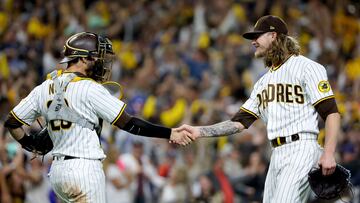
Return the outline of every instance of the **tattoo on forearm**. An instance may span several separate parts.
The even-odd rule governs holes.
[[[226,121],[209,126],[204,126],[200,127],[200,136],[203,137],[225,136],[231,135],[241,132],[237,125],[232,121],[228,120]]]

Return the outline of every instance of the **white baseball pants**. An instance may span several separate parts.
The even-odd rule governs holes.
[[[51,184],[53,189],[56,194],[63,202],[70,203],[106,203],[105,184],[105,177],[103,169],[102,162],[98,160],[94,160],[75,158],[76,159],[62,160],[54,160],[51,167],[49,175]]]
[[[322,154],[322,150],[317,141],[316,138],[303,140],[300,133],[300,140],[274,148],[272,152],[271,160],[265,183],[263,203],[305,203],[309,197],[310,191],[310,187],[307,178],[308,172],[317,165],[319,159]]]

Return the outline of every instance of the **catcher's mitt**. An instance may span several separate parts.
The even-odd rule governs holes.
[[[328,200],[340,197],[341,193],[345,191],[350,187],[351,183],[350,184],[350,179],[351,175],[349,170],[338,164],[337,165],[335,171],[333,174],[327,176],[323,176],[321,168],[317,168],[312,170],[308,173],[308,179],[310,186],[313,191],[319,198]]]
[[[32,152],[38,155],[44,155],[46,154],[53,149],[53,144],[46,127],[45,126],[42,130],[37,133],[29,135],[29,142],[22,144],[22,147],[26,150],[30,152]]]

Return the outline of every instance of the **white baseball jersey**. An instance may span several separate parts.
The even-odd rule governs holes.
[[[269,140],[279,137],[283,137],[298,133],[300,132],[318,134],[319,131],[318,126],[317,113],[314,106],[324,100],[335,97],[334,96],[329,84],[325,68],[321,65],[303,56],[291,56],[285,63],[278,67],[269,70],[265,75],[261,77],[255,85],[250,97],[241,108],[242,109],[258,118],[260,118],[266,123],[268,136]]]
[[[263,201],[265,203],[299,202],[303,203],[307,201],[310,191],[309,185],[307,179],[307,174],[317,163],[323,151],[317,143],[318,125],[318,116],[314,107],[320,102],[334,97],[334,96],[329,84],[325,68],[321,65],[301,55],[299,56],[292,56],[280,66],[271,69],[255,84],[254,89],[250,97],[241,108],[245,111],[264,121],[267,126],[268,139],[271,140],[280,137],[285,137],[290,138],[290,135],[298,134],[300,140],[279,146],[273,149],[265,185]]]
[[[51,184],[58,197],[65,202],[89,202],[106,203],[105,182],[105,177],[101,160],[106,157],[101,147],[99,138],[96,131],[82,126],[76,123],[73,123],[62,120],[53,120],[48,123],[48,131],[54,145],[52,154],[56,157],[53,162],[49,174]],[[71,109],[90,122],[96,125],[99,125],[99,118],[113,124],[117,121],[124,110],[126,105],[121,101],[109,93],[103,86],[88,78],[75,77],[65,88],[64,97],[65,102]],[[16,119],[22,123],[28,125],[32,124],[37,117],[46,115],[47,109],[50,105],[55,93],[54,82],[49,79],[38,86],[24,99],[11,112]],[[61,71],[58,71],[60,84],[66,78],[67,73],[60,75]],[[65,160],[65,156],[77,157],[78,158]]]
[[[99,124],[99,117],[110,123],[115,123],[125,108],[126,104],[120,100],[114,97],[100,84],[88,78],[84,78],[76,77],[68,86],[64,94],[65,100],[69,107],[91,122],[97,125]],[[50,122],[48,126],[49,133],[54,145],[52,155],[66,155],[90,159],[104,159],[105,155],[100,145],[99,137],[95,131],[80,126],[75,123],[70,123],[58,120],[54,122]],[[44,116],[46,110],[54,96],[54,84],[52,80],[48,79],[38,86],[24,99],[13,109],[12,113],[21,123],[28,125],[32,124],[38,116]],[[60,83],[65,77],[66,72],[59,77]]]

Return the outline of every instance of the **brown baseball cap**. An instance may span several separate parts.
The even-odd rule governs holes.
[[[269,32],[274,32],[287,35],[288,31],[286,23],[279,17],[271,15],[267,15],[260,18],[256,23],[254,27],[254,31],[245,33],[242,35],[244,38],[252,40],[257,38],[264,33]]]

